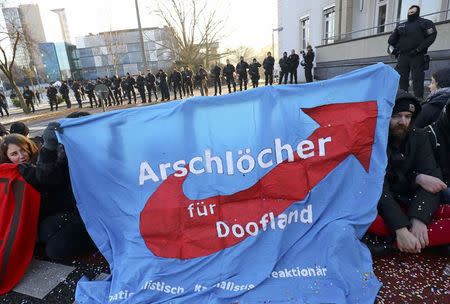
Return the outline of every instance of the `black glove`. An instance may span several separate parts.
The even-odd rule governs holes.
[[[58,122],[51,122],[44,131],[42,136],[44,141],[43,147],[47,149],[47,150],[54,151],[56,150],[58,146],[58,142],[56,134],[56,131],[60,131],[61,130],[60,125]]]
[[[416,49],[414,49],[415,50],[412,50],[409,52],[409,56],[414,57],[418,55],[419,53],[420,52]]]

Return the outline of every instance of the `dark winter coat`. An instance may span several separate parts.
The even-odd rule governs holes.
[[[397,148],[390,142],[388,145],[388,161],[382,194],[378,204],[378,212],[392,231],[405,227],[410,227],[410,219],[415,217],[427,225],[431,220],[433,214],[440,204],[439,194],[433,194],[426,191],[415,183],[416,176],[419,174],[425,174],[437,177],[442,178],[440,170],[437,165],[427,134],[422,130],[413,129],[408,136],[403,145]],[[406,209],[405,213],[402,207]]]
[[[228,79],[230,79],[234,77],[233,75],[235,71],[235,69],[234,65],[230,64],[227,64],[223,69],[223,75]]]
[[[315,55],[314,51],[309,51],[305,53],[303,53],[304,64],[305,62],[304,68],[306,69],[310,68],[309,69],[313,67],[313,63],[314,61]]]
[[[287,56],[283,56],[279,61],[279,65],[281,69],[283,72],[287,72],[289,69],[289,60]]]
[[[240,61],[237,65],[236,67],[236,71],[239,76],[247,76],[247,69],[249,69],[249,65],[248,63],[244,61]]]
[[[263,62],[263,67],[265,71],[266,74],[269,74],[273,72],[274,68],[274,64],[275,62],[274,57],[270,56],[268,57],[266,57]]]
[[[417,50],[417,53],[421,53],[426,54],[428,47],[436,40],[437,32],[434,23],[430,20],[418,17],[415,21],[406,21],[399,24],[397,26],[388,39],[388,43],[393,46],[394,46],[398,54],[406,54],[413,50]]]
[[[423,128],[437,121],[444,107],[447,103],[450,98],[450,87],[445,87],[447,88],[442,88],[431,94],[428,97],[422,106],[422,109],[415,121],[415,126],[419,128]]]
[[[293,71],[297,69],[299,65],[300,61],[299,55],[294,53],[294,54],[289,55],[288,59],[289,69],[289,70]]]

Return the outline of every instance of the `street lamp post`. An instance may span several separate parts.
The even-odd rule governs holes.
[[[148,65],[145,52],[145,48],[144,44],[143,33],[141,25],[139,8],[138,4],[138,0],[135,0],[135,4],[137,17],[138,25],[140,40],[142,57],[144,65],[144,73],[147,73],[148,69]]]
[[[275,31],[279,32],[283,30],[283,27],[281,26],[272,30],[272,55],[275,56],[274,38],[274,35]]]

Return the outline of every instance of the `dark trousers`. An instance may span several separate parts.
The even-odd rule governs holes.
[[[168,85],[166,84],[168,83],[160,83],[160,89],[162,97],[160,98],[163,100],[170,100],[169,89]]]
[[[269,71],[265,72],[265,83],[266,87],[268,85],[272,85],[273,83],[273,71]]]
[[[79,106],[79,108],[82,108],[82,105],[81,96],[79,92],[77,92],[73,95],[75,95],[75,98]]]
[[[97,100],[94,93],[92,92],[88,92],[88,96],[91,108],[93,108],[93,100],[95,103],[96,108],[98,106],[97,101]]]
[[[424,88],[424,55],[422,54],[412,57],[405,54],[401,54],[397,59],[397,64],[395,68],[400,75],[400,89],[408,91],[409,85],[409,78],[410,72],[412,77],[414,95],[419,98],[423,98]]]
[[[120,104],[123,104],[123,100],[121,90],[116,88],[115,90],[114,88],[114,97],[116,101],[116,104],[119,105],[119,101],[120,99]]]
[[[8,111],[5,103],[0,103],[0,113],[3,118],[4,115],[2,109],[4,109],[6,113],[7,116],[9,116],[9,112]]]
[[[242,91],[242,87],[244,83],[244,89],[247,90],[247,85],[248,79],[247,75],[239,75],[239,79],[238,77],[239,83],[240,91]]]
[[[305,74],[306,82],[313,82],[312,69],[313,68],[305,67]]]
[[[142,101],[142,103],[146,103],[145,87],[139,87],[138,90],[139,93]]]
[[[193,95],[193,84],[191,79],[187,80],[184,81],[184,86],[186,91],[186,95],[194,96]]]
[[[259,77],[252,77],[251,80],[252,80],[252,84],[253,88],[255,88],[259,86]]]
[[[58,105],[56,95],[55,97],[49,98],[50,108],[51,106],[51,111],[53,111],[55,105],[55,109],[57,112],[58,108]]]
[[[30,100],[31,99],[26,99],[26,103],[29,108],[32,109],[33,114],[35,111],[35,109],[34,104],[32,99]]]
[[[182,93],[182,87],[180,82],[174,82],[173,85],[174,95],[174,99],[177,99],[177,89],[179,92],[180,98],[181,100],[183,96]]]
[[[295,84],[299,83],[297,81],[297,68],[296,68],[292,70],[291,70],[289,74],[290,74],[290,84],[296,83]]]
[[[69,95],[62,95],[64,101],[65,101],[67,108],[71,108],[71,104],[70,100]]]
[[[62,214],[53,215],[43,219],[39,225],[38,238],[40,242],[45,244],[46,255],[53,260],[67,260],[74,256],[84,255],[95,249],[95,246],[87,232],[84,224],[78,214],[72,213],[60,213]]]
[[[282,84],[283,82],[283,77],[284,79],[284,84],[287,84],[288,72],[286,71],[281,70],[280,73],[279,84]]]
[[[221,79],[219,78],[214,78],[213,80],[214,84],[214,88],[215,92],[214,95],[216,96],[219,91],[220,96],[222,94],[222,90],[221,85],[222,87]]]
[[[131,95],[133,95],[134,103],[138,102],[136,100],[136,94],[134,89],[130,89],[132,90],[128,90],[126,91],[126,95],[127,97],[129,102],[127,103],[131,104]]]
[[[231,85],[233,85],[234,92],[236,92],[236,83],[234,79],[234,77],[230,76],[232,77],[227,77],[226,80],[228,88],[229,93],[231,93]]]
[[[146,86],[148,95],[149,97],[149,102],[152,102],[152,98],[151,96],[153,91],[155,97],[155,101],[159,100],[158,99],[157,92],[156,93],[156,88],[155,84],[151,84]]]

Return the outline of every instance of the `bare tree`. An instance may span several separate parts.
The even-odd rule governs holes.
[[[118,75],[118,68],[121,61],[123,57],[124,52],[122,50],[125,46],[125,42],[121,41],[119,33],[116,31],[112,31],[110,27],[109,33],[105,33],[104,36],[109,58],[108,61],[108,65],[111,65],[113,69],[114,73],[114,75]]]
[[[181,65],[193,65],[202,63],[208,66],[209,62],[218,59],[213,55],[217,52],[218,41],[223,37],[224,23],[223,14],[219,13],[220,6],[215,2],[204,0],[157,0],[157,7],[155,11],[156,15],[160,17],[169,30],[172,37],[164,46],[172,51]]]
[[[2,37],[0,40],[0,52],[2,56],[0,58],[0,69],[8,80],[13,90],[15,91],[20,103],[21,107],[26,114],[30,113],[30,110],[27,105],[20,90],[15,81],[15,76],[14,71],[15,67],[14,65],[18,48],[18,45],[21,40],[21,34],[18,30],[14,32],[10,31],[4,32],[6,31],[0,32]],[[7,55],[8,51],[11,53],[10,60]],[[3,46],[8,44],[10,41],[10,48]]]

